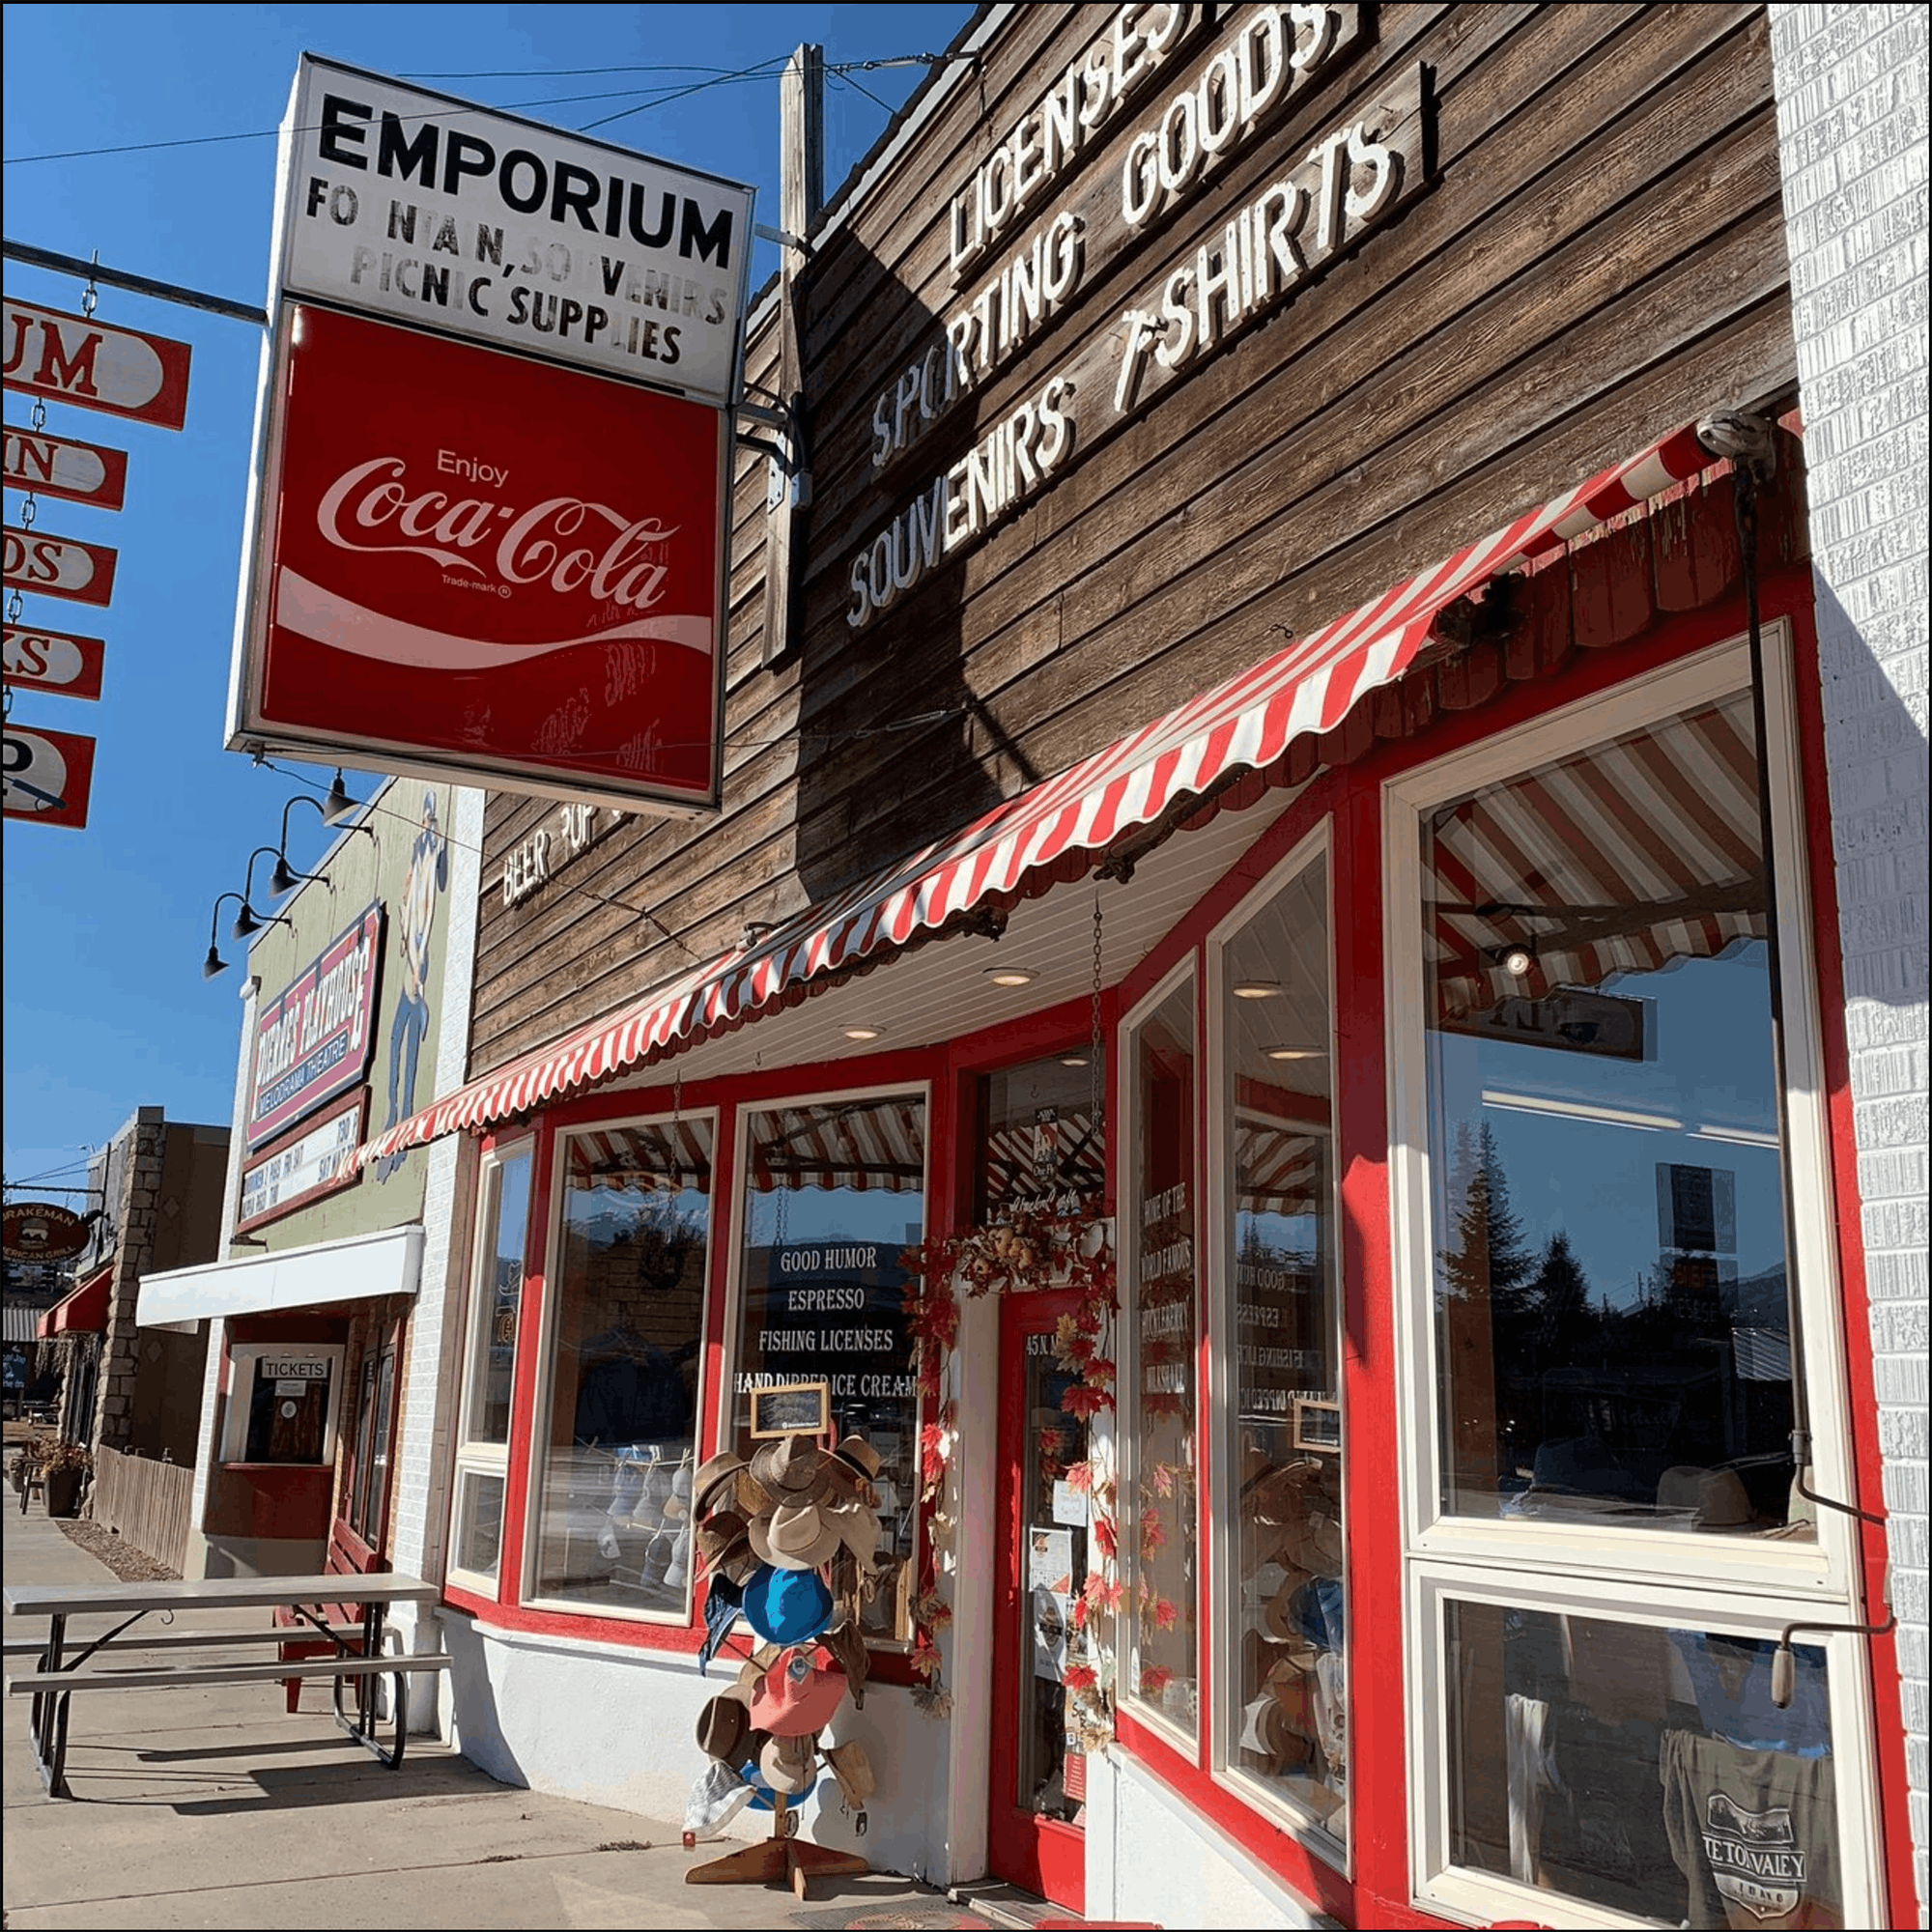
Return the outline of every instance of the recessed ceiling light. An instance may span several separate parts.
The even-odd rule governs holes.
[[[852,1041],[865,1042],[875,1040],[882,1036],[884,1029],[872,1026],[856,1025],[843,1028],[844,1037]]]
[[[1326,1048],[1310,1045],[1280,1045],[1266,1049],[1266,1057],[1275,1062],[1292,1062],[1326,1058]]]
[[[1067,1055],[1062,1057],[1060,1064],[1068,1067],[1084,1067],[1090,1065],[1089,1057],[1085,1055]]]
[[[1029,970],[1016,967],[1000,966],[985,969],[986,977],[996,985],[1004,987],[1018,987],[1030,984],[1036,976]]]
[[[1251,980],[1236,982],[1231,988],[1233,996],[1238,1000],[1256,1001],[1281,996],[1284,990],[1280,982],[1268,980]]]

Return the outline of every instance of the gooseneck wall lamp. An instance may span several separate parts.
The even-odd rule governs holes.
[[[254,849],[249,858],[241,907],[231,928],[231,936],[238,940],[246,939],[269,924],[280,923],[293,925],[291,921],[271,913],[265,920],[255,913],[251,905],[254,860],[265,853],[279,858],[276,848],[265,845]]]
[[[345,789],[342,769],[336,767],[329,790],[321,803],[324,824],[332,827],[338,826],[359,808],[360,803],[350,797]]]
[[[275,867],[270,878],[270,891],[277,899],[285,896],[299,884],[316,880],[327,883],[327,875],[323,873],[310,874],[292,870],[286,857],[289,833],[289,816],[295,806],[305,805],[317,810],[325,827],[337,823],[329,817],[330,801],[321,801],[305,794],[299,794],[286,803],[283,809]],[[375,830],[364,822],[348,827],[351,831],[366,833],[375,841]],[[356,806],[342,793],[343,802],[350,810]],[[339,790],[340,776],[338,772],[336,784]],[[332,790],[330,802],[338,795]]]
[[[217,895],[212,909],[211,934],[208,952],[202,967],[202,975],[205,980],[213,980],[225,970],[228,963],[219,956],[215,943],[215,935],[221,905],[230,898],[245,904],[242,895],[231,891]]]

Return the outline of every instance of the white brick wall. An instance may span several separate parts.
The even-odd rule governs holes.
[[[1769,9],[1810,504],[1824,708],[1863,1230],[1899,1652],[1919,1924],[1927,1924],[1927,24],[1921,8],[1901,5],[1774,5]]]

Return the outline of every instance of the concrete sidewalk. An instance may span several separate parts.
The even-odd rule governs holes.
[[[728,1843],[684,1850],[680,1825],[499,1785],[434,1738],[412,1738],[401,1771],[387,1771],[335,1728],[323,1684],[305,1687],[301,1712],[287,1716],[279,1684],[73,1696],[67,1771],[76,1803],[49,1800],[34,1768],[26,1698],[7,1698],[4,1723],[5,1932],[48,1928],[302,1927],[915,1927],[986,1924],[934,1890],[887,1874],[817,1881],[806,1904],[779,1886],[688,1887],[685,1870],[732,1848]],[[12,1582],[109,1581],[109,1572],[62,1534],[38,1500],[24,1517],[11,1489],[3,1489],[5,1577]],[[123,1660],[132,1668],[161,1659],[130,1650]],[[223,1628],[223,1616],[196,1616],[195,1628]]]

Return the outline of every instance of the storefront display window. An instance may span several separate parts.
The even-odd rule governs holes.
[[[459,1413],[458,1478],[455,1491],[451,1562],[455,1568],[494,1583],[498,1574],[517,1345],[526,1257],[532,1154],[528,1143],[486,1155],[481,1178],[473,1280],[467,1337],[464,1395]]]
[[[1794,1645],[1791,1692],[1780,1705],[1774,1690],[1776,1640],[1450,1600],[1445,1608],[1451,1765],[1450,1856],[1463,1868],[1499,1874],[1565,1899],[1663,1924],[1701,1927],[1847,1924],[1833,1790],[1833,1755],[1825,1650]]]
[[[916,1555],[918,1412],[910,1330],[900,1301],[907,1275],[899,1257],[925,1237],[925,1096],[901,1094],[785,1104],[743,1113],[744,1222],[737,1328],[732,1363],[731,1437],[740,1455],[751,1456],[751,1391],[794,1382],[825,1382],[835,1433],[864,1436],[882,1461],[875,1488],[882,1533],[873,1565],[874,1585],[860,1604],[862,1628],[875,1640],[909,1641]],[[834,1583],[857,1589],[856,1565],[843,1556]]]
[[[691,1549],[690,1485],[697,1437],[698,1372],[710,1232],[712,1120],[700,1117],[568,1133],[558,1144],[555,1183],[560,1202],[547,1336],[547,1407],[534,1487],[538,1497],[531,1554],[531,1595],[611,1611],[683,1616],[688,1609]]]
[[[1196,1434],[1197,1285],[1195,991],[1190,976],[1132,1028],[1127,1061],[1133,1128],[1131,1185],[1124,1210],[1133,1217],[1132,1295],[1135,1363],[1130,1396],[1123,1406],[1134,1509],[1122,1530],[1131,1540],[1133,1583],[1129,1603],[1132,1635],[1128,1696],[1192,1737],[1199,1731]]]
[[[1347,1746],[1343,1574],[1341,1356],[1333,1199],[1328,868],[1324,855],[1296,868],[1227,939],[1222,955],[1221,1047],[1230,1193],[1223,1206],[1231,1264],[1225,1331],[1233,1336],[1229,1421],[1235,1574],[1226,1595],[1231,1666],[1221,1719],[1230,1766],[1309,1811],[1335,1839],[1346,1838]]]
[[[1423,830],[1431,1153],[1435,1240],[1442,1509],[1454,1515],[1658,1527],[1720,1537],[1810,1535],[1789,1517],[1794,1356],[1783,1217],[1753,719],[1747,694],[1737,694],[1451,800],[1430,812]]]

